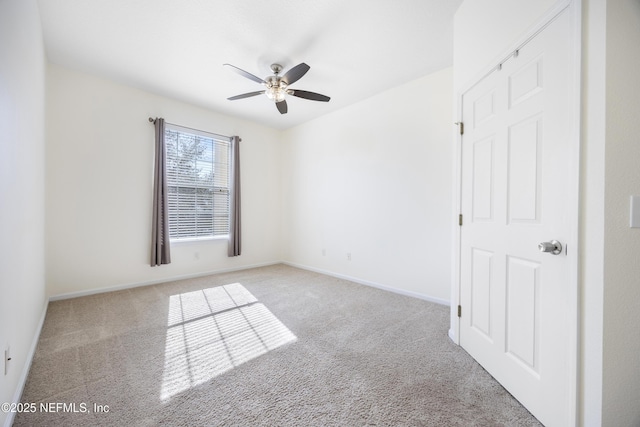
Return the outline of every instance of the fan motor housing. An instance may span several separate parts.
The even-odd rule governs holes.
[[[270,66],[270,67],[273,72],[277,75],[278,74],[282,71],[283,68],[282,65],[275,63]]]

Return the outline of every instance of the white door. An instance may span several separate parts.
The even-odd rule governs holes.
[[[469,353],[539,420],[547,426],[569,426],[575,407],[574,385],[575,353],[575,322],[571,318],[576,302],[572,300],[571,255],[574,225],[572,221],[577,199],[571,193],[574,189],[577,156],[572,129],[571,51],[572,32],[568,11],[564,12],[495,71],[463,95],[463,116],[461,198],[463,219],[460,248],[460,344]],[[562,251],[558,254],[540,252],[538,243],[556,240],[562,244]]]

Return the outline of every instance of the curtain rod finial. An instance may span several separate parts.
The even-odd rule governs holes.
[[[151,117],[148,118],[149,122],[154,123],[155,121],[156,120]]]

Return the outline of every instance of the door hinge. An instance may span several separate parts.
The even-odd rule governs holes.
[[[462,310],[461,305],[458,305],[457,309],[457,313],[458,317],[461,317]]]
[[[459,214],[459,226],[462,226],[463,224],[463,215],[461,214]]]
[[[460,136],[464,134],[464,123],[462,122],[457,122],[454,124],[458,125],[459,129]]]

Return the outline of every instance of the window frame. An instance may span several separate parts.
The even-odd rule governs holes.
[[[178,125],[165,123],[165,168],[167,175],[167,192],[168,204],[167,211],[169,226],[168,236],[170,244],[179,244],[220,240],[228,240],[230,231],[230,200],[232,183],[231,178],[231,137]],[[178,174],[170,174],[170,161],[178,159],[178,156],[169,156],[169,145],[167,136],[170,132],[187,135],[189,137],[202,138],[211,141],[211,185],[206,187],[185,184],[191,177],[186,178],[182,183],[178,182]],[[180,186],[187,189],[192,188],[196,194],[197,189],[208,188],[211,192],[211,234],[198,235],[198,225],[194,226],[194,234],[187,236],[176,235],[176,227],[180,228],[180,224],[175,224],[176,218],[180,218],[179,211],[173,205],[179,203],[179,196],[175,196],[176,200],[173,204],[171,198],[173,194],[171,188]],[[216,220],[214,194],[222,189],[227,195],[226,219],[226,231],[221,234],[216,234]],[[216,164],[226,169],[226,186],[216,185],[215,174]],[[223,163],[217,161],[216,151],[222,149],[226,150],[226,157]],[[193,215],[197,225],[197,201],[194,201]],[[196,163],[193,168],[198,168]],[[198,200],[196,195],[194,200]]]

